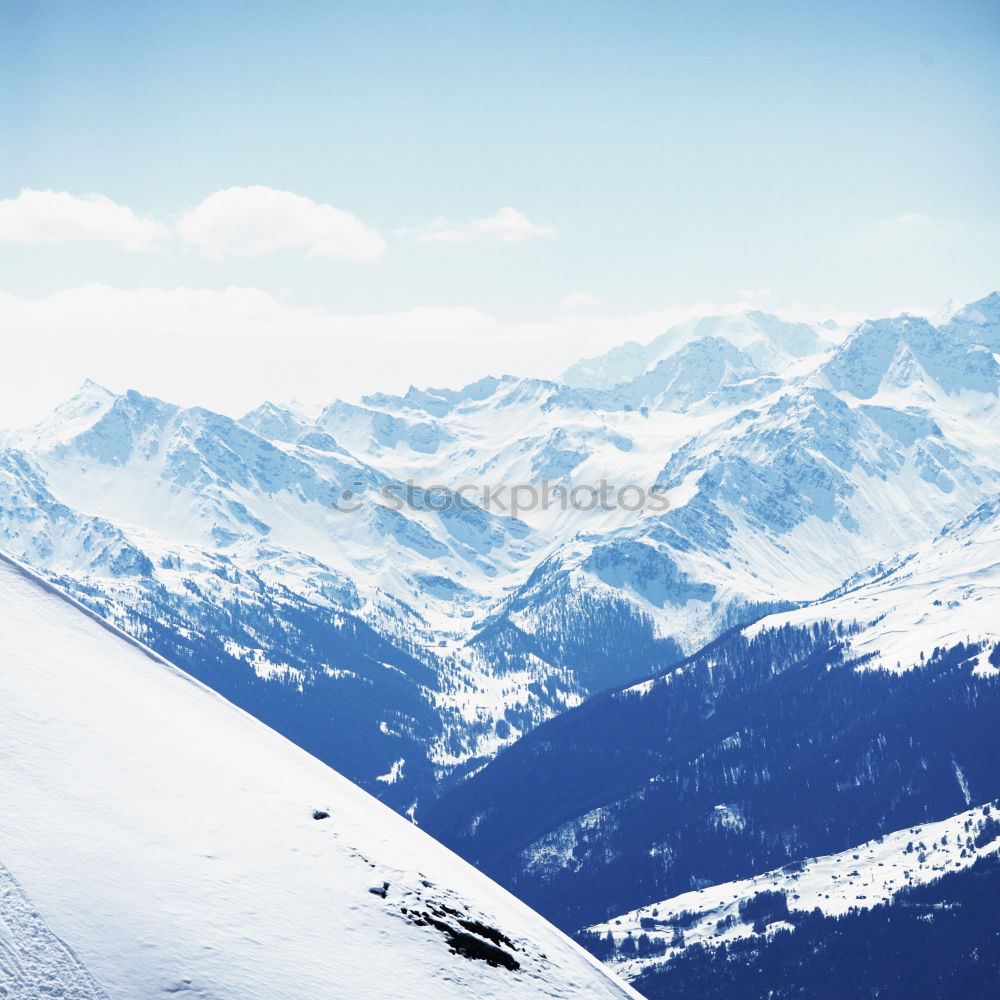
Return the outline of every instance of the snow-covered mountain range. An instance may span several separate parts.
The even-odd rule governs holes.
[[[89,384],[36,428],[4,434],[0,460],[0,545],[112,620],[400,810],[422,810],[440,791],[537,726],[594,694],[690,656],[725,629],[819,599],[850,576],[916,547],[1000,489],[997,335],[1000,296],[994,295],[956,311],[942,327],[908,316],[863,323],[853,331],[793,323],[755,312],[686,323],[643,347],[632,345],[572,368],[560,382],[490,376],[461,389],[412,389],[403,396],[375,395],[318,409],[264,404],[238,420]],[[583,487],[581,504],[534,504],[510,517],[511,487]],[[601,482],[665,495],[671,506],[586,503]]]
[[[365,792],[8,559],[0,556],[0,760],[0,994],[12,1000],[121,1000],[172,995],[215,1000],[301,1000],[305,997],[438,998],[626,998],[638,996],[537,915]]]
[[[987,839],[967,849],[965,834],[989,825],[991,851],[1000,828],[973,807],[1000,797],[1000,742],[995,723],[1000,691],[1000,494],[911,552],[856,576],[825,598],[733,630],[671,669],[599,696],[535,730],[437,802],[426,819],[427,828],[619,967],[650,997],[677,995],[678,977],[656,969],[694,945],[732,949],[762,917],[751,896],[784,892],[807,871],[810,892],[782,906],[826,913],[888,902],[889,883],[854,871],[867,851],[874,866],[902,869],[914,877],[894,882],[896,890],[974,864]],[[923,830],[945,854],[889,859],[910,828],[936,823],[942,828]],[[838,877],[817,905],[815,879]],[[846,851],[854,861],[842,882],[837,869]],[[885,838],[886,849],[856,844]]]

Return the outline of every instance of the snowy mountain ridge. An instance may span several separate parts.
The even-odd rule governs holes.
[[[839,331],[832,331],[822,324],[793,323],[757,310],[747,310],[733,315],[711,316],[690,320],[671,328],[645,345],[632,341],[615,348],[603,355],[578,362],[565,371],[559,380],[570,386],[596,388],[606,388],[644,374],[689,344],[707,337],[720,337],[748,355],[761,370],[779,372],[799,359],[821,353],[835,342]]]
[[[945,527],[940,534],[917,550],[899,558],[892,567],[877,569],[872,580],[856,582],[856,586],[844,588],[828,599],[791,612],[765,618],[749,627],[745,633],[752,638],[763,630],[788,626],[799,627],[825,620],[855,624],[856,630],[846,639],[850,652],[863,661],[866,669],[908,670],[917,668],[923,656],[930,655],[935,648],[948,648],[960,642],[983,644],[1000,640],[1000,519],[1000,493],[966,516]],[[1000,675],[984,653],[975,666],[975,672],[987,677]]]
[[[325,738],[308,747],[402,810],[415,807],[453,777],[479,766],[519,736],[595,692],[673,663],[731,627],[820,598],[849,576],[919,545],[1000,489],[997,364],[984,345],[997,306],[993,295],[960,311],[940,330],[906,316],[864,324],[845,338],[754,312],[670,330],[632,378],[595,388],[513,377],[487,377],[462,389],[412,389],[402,397],[374,393],[357,404],[335,402],[321,411],[265,403],[237,422],[202,408],[182,408],[132,392],[117,395],[91,383],[36,428],[8,435],[0,455],[0,544],[242,705],[301,741],[295,719],[311,701],[318,715],[349,725],[351,751]],[[522,485],[596,488],[603,480],[614,487],[663,488],[670,510],[535,505],[518,513],[483,502],[483,490]],[[473,487],[472,504],[454,501],[460,487]]]

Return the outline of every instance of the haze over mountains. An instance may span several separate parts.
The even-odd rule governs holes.
[[[753,364],[766,371],[780,371],[796,360],[818,354],[836,340],[837,326],[832,323],[818,324],[792,323],[757,309],[728,316],[710,316],[688,321],[670,329],[645,345],[631,341],[594,358],[584,359],[567,369],[560,380],[573,387],[606,388],[646,374],[689,344],[708,338],[722,339],[748,356]]]

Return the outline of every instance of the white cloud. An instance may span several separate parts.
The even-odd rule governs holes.
[[[493,240],[508,243],[520,242],[533,238],[554,238],[555,230],[549,225],[532,222],[527,216],[512,207],[508,206],[501,209],[494,215],[460,224],[451,222],[441,216],[418,228],[402,228],[395,231],[396,235],[408,236],[422,242],[470,242],[478,240]]]
[[[595,305],[599,303],[599,299],[589,293],[580,291],[569,294],[562,301],[562,306],[570,308],[575,308]]]
[[[468,242],[472,237],[468,228],[460,228],[443,217],[438,217],[418,228],[400,227],[393,231],[394,235],[413,238],[421,242]]]
[[[35,300],[0,292],[0,327],[4,332],[4,365],[0,366],[0,427],[24,426],[41,418],[89,377],[117,391],[133,388],[184,405],[201,405],[237,416],[266,399],[324,403],[373,391],[403,392],[409,386],[460,386],[488,374],[511,374],[553,378],[581,357],[592,356],[628,340],[647,341],[671,326],[701,316],[733,312],[744,304],[705,301],[630,315],[607,317],[566,313],[550,321],[510,324],[471,307],[419,307],[395,313],[344,315],[321,308],[290,305],[259,289],[233,287],[223,290],[137,288],[127,290],[92,284]]]
[[[865,231],[866,238],[884,243],[895,242],[904,247],[913,246],[913,241],[940,236],[942,228],[935,220],[924,214],[907,210],[895,217],[882,219],[870,224]]]
[[[93,241],[117,243],[128,249],[140,249],[167,235],[167,229],[148,217],[139,217],[128,207],[121,205],[102,195],[92,194],[80,197],[64,192],[23,189],[17,198],[0,200],[0,241],[15,243],[57,243],[79,241]]]
[[[479,220],[474,223],[476,231],[486,237],[495,238],[505,242],[517,242],[534,237],[551,238],[555,236],[555,231],[550,225],[534,223],[523,214],[512,207],[506,206],[493,216]]]
[[[899,224],[910,226],[932,224],[933,220],[930,217],[923,214],[909,211],[904,211],[898,218],[892,221]]]
[[[767,287],[760,287],[755,289],[743,289],[738,292],[740,298],[752,301],[768,299],[774,296],[771,289]]]
[[[347,212],[293,193],[258,185],[235,187],[215,192],[181,217],[176,229],[184,239],[196,245],[209,256],[221,259],[230,256],[257,256],[287,249],[303,249],[311,256],[330,256],[349,260],[368,261],[379,257],[385,251],[385,241],[378,232]]]
[[[25,243],[50,243],[76,241],[98,241],[118,243],[130,249],[140,249],[157,240],[178,236],[212,258],[253,257],[286,250],[303,250],[310,256],[325,256],[358,261],[371,261],[383,255],[387,244],[379,232],[346,211],[291,192],[258,185],[218,190],[181,215],[172,228],[97,194],[78,197],[65,192],[23,190],[17,198],[0,201],[0,242]],[[394,232],[424,242],[456,242],[487,241],[514,243],[536,238],[552,238],[556,233],[551,226],[534,222],[509,205],[490,216],[457,224],[440,217],[417,229],[398,229]]]

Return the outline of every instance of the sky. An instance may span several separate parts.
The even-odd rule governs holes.
[[[69,2],[0,0],[0,339],[0,427],[37,419],[87,375],[119,391],[130,388],[236,413],[266,398],[324,400],[410,384],[456,384],[499,371],[553,376],[576,359],[701,313],[755,307],[797,318],[861,318],[973,300],[1000,286],[1000,2],[631,2],[627,0],[408,2]]]

